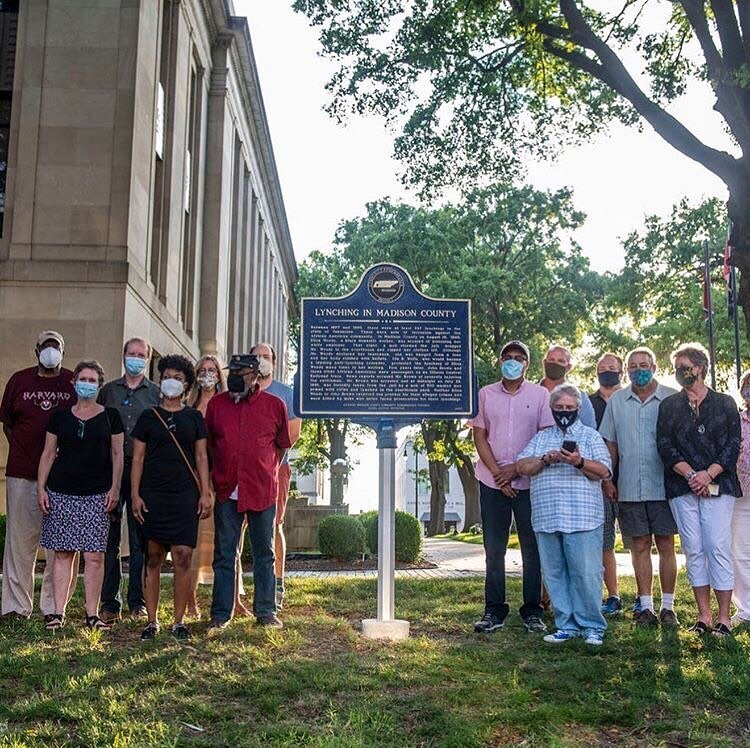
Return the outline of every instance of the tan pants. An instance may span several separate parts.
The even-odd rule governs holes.
[[[21,478],[7,477],[6,488],[7,519],[2,581],[2,615],[14,612],[27,617],[31,615],[33,607],[34,579],[34,568],[38,552],[42,521],[42,514],[37,501],[37,482]],[[46,561],[39,604],[43,616],[55,612],[52,582],[53,551],[46,551]],[[78,577],[78,555],[76,555],[73,580]],[[72,583],[71,592],[76,587]]]

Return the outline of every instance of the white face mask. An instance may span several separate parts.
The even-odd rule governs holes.
[[[214,389],[219,381],[219,378],[217,374],[213,372],[206,372],[197,377],[198,384],[202,389],[207,390]]]
[[[50,346],[43,349],[39,354],[39,361],[42,366],[48,369],[55,369],[61,364],[62,358],[62,352],[56,348]]]
[[[264,378],[270,376],[273,368],[272,363],[266,359],[260,357],[259,362],[259,372],[260,376]]]
[[[163,379],[160,386],[161,392],[166,398],[176,398],[181,396],[184,392],[184,383],[178,379]]]

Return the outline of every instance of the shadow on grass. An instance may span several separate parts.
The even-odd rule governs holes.
[[[504,630],[488,637],[474,635],[471,625],[482,608],[482,580],[398,580],[397,613],[412,622],[412,638],[400,644],[367,641],[356,632],[358,621],[375,613],[375,580],[291,580],[282,631],[260,629],[250,620],[237,620],[217,638],[206,638],[206,622],[191,624],[194,639],[182,646],[163,633],[154,643],[139,642],[141,622],[126,621],[107,634],[92,633],[73,622],[54,638],[44,632],[40,620],[0,624],[0,746],[214,746],[413,747],[532,746],[730,746],[750,744],[747,709],[750,686],[750,636],[743,632],[729,641],[699,640],[687,632],[636,631],[628,620],[613,621],[602,647],[595,648],[578,641],[556,646],[524,633],[518,615],[512,613]],[[678,614],[687,621],[692,611],[688,588],[678,589]],[[510,580],[509,599],[519,601],[520,583]],[[73,620],[83,616],[78,595],[70,612]],[[168,605],[164,605],[161,619],[168,622]],[[206,592],[202,591],[202,607],[208,608]]]

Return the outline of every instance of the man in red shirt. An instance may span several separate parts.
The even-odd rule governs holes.
[[[14,373],[7,382],[0,406],[0,418],[9,446],[6,470],[7,525],[3,564],[2,597],[2,615],[30,617],[33,606],[34,572],[42,521],[42,514],[37,502],[37,469],[45,441],[47,425],[52,414],[58,410],[70,408],[76,401],[72,372],[61,367],[64,350],[64,340],[60,332],[44,331],[38,337],[35,353],[38,360],[37,365]],[[45,617],[55,612],[52,590],[52,565],[50,552],[44,575],[40,600],[40,608]]]
[[[276,615],[274,562],[274,525],[280,461],[290,444],[286,406],[279,398],[262,391],[258,384],[260,360],[256,354],[236,354],[229,362],[228,391],[212,397],[207,408],[206,421],[213,464],[212,477],[217,499],[215,515],[214,581],[211,614],[213,631],[225,627],[231,619],[235,597],[236,561],[244,520],[247,520],[253,556],[254,598],[252,611],[261,625],[280,628],[282,624]]]

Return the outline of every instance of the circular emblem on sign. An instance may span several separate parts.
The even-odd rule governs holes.
[[[375,300],[386,303],[396,301],[402,294],[404,290],[404,284],[402,276],[394,270],[388,269],[383,269],[372,274],[369,279],[368,284],[368,290],[370,294]]]

